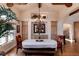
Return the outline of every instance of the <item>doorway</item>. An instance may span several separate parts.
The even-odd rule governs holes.
[[[72,35],[73,37],[72,33],[73,35],[72,25],[70,24],[64,24],[63,27],[64,29],[63,33],[65,36],[65,40],[71,42],[73,41]]]

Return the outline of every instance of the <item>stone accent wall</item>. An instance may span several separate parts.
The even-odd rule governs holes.
[[[48,35],[40,35],[40,39],[48,39]],[[39,39],[39,34],[37,35],[32,35],[31,38],[34,39]]]
[[[22,21],[22,38],[23,40],[28,39],[28,22],[26,21]]]

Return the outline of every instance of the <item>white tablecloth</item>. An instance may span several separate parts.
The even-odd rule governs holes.
[[[25,48],[57,48],[57,42],[54,40],[50,40],[46,39],[42,42],[36,42],[36,40],[32,39],[30,40],[24,40],[22,43],[22,47]]]

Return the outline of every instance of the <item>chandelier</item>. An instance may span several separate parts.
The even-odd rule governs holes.
[[[41,35],[43,28],[42,24],[43,25],[44,24],[43,20],[41,18],[40,9],[42,6],[42,4],[40,3],[38,3],[38,7],[39,11],[38,15],[34,15],[34,18],[35,16],[37,20],[35,21],[37,24],[37,26],[39,37],[37,38],[41,39],[40,33]],[[47,16],[43,16],[43,19],[47,18],[45,17]]]
[[[46,19],[46,15],[41,13],[40,14],[40,9],[42,6],[42,4],[40,3],[38,3],[38,13],[33,13],[31,18],[34,19],[35,23],[36,22],[42,21]]]

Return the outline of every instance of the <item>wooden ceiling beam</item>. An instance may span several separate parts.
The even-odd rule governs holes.
[[[69,16],[70,16],[79,12],[79,9],[78,9],[74,11],[69,14]]]
[[[42,7],[42,3],[38,3],[38,8],[41,8]]]
[[[71,7],[72,5],[72,3],[52,3],[52,5],[65,5],[67,7]]]

